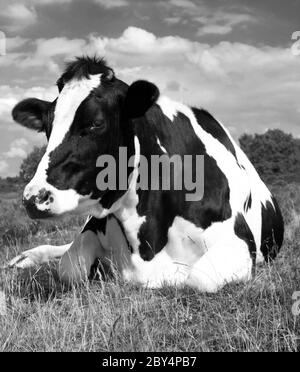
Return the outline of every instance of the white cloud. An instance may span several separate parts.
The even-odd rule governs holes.
[[[0,17],[5,20],[9,20],[9,23],[5,22],[4,29],[10,32],[14,32],[19,31],[27,27],[36,23],[38,19],[37,8],[39,6],[51,5],[56,4],[62,5],[63,4],[71,3],[74,0],[9,0],[11,1],[4,0],[0,0],[0,4],[1,12]]]
[[[18,3],[12,3],[8,5],[2,10],[2,16],[16,20],[23,21],[32,20],[33,17],[35,20],[35,14],[33,8],[28,8],[24,5],[26,4]]]
[[[232,27],[229,25],[224,25],[210,24],[212,25],[207,25],[202,27],[198,30],[197,35],[200,36],[207,34],[217,34],[222,35],[230,33],[232,31]]]
[[[50,39],[36,39],[36,49],[35,56],[40,57],[47,57],[45,58],[61,55],[73,55],[80,52],[87,42],[83,39],[73,39],[71,40],[64,37],[58,37]]]
[[[128,4],[130,3],[126,0],[94,0],[95,3],[107,9],[122,7],[130,5]]]
[[[9,98],[0,98],[0,116],[2,117],[10,113],[11,109],[17,102],[16,98],[12,97],[7,97]]]
[[[23,38],[19,36],[14,37],[6,38],[6,49],[8,53],[10,53],[16,49],[17,49],[23,46],[29,42],[29,39]]]
[[[5,27],[9,31],[16,31],[24,28],[35,23],[37,19],[37,15],[35,9],[32,7],[28,7],[26,4],[13,2],[8,4],[6,3],[2,5],[1,16],[10,20],[10,25]]]
[[[36,50],[31,54],[15,63],[15,68],[35,66],[56,66],[52,71],[53,81],[59,76],[58,61],[87,53],[104,56],[120,78],[129,83],[139,78],[148,79],[156,83],[162,92],[188,103],[206,107],[223,119],[226,124],[237,127],[239,133],[246,130],[257,131],[261,128],[274,126],[280,122],[286,122],[290,129],[298,123],[300,118],[298,99],[300,91],[300,81],[299,58],[294,57],[288,48],[264,46],[254,46],[241,43],[222,42],[212,45],[193,41],[177,36],[158,37],[152,33],[136,27],[128,27],[119,37],[113,38],[90,35],[87,40],[61,38],[47,39],[39,39],[35,42]],[[37,96],[43,99],[51,92],[52,99],[56,94],[56,88],[47,89],[39,86],[26,91],[17,87],[0,89],[0,97],[6,97],[0,103],[0,111],[8,113],[12,103],[27,96]]]
[[[222,11],[214,11],[216,12],[204,14],[200,16],[194,18],[194,20],[202,24],[197,33],[198,37],[207,34],[227,34],[232,32],[233,28],[238,25],[243,25],[257,22],[257,19],[252,16],[248,14],[229,13]]]
[[[62,57],[64,60],[79,55],[81,55],[86,51],[87,41],[83,39],[68,39],[64,37],[54,37],[56,38],[44,39],[37,39],[33,41],[30,41],[26,39],[18,38],[10,38],[8,45],[12,50],[27,42],[34,51],[32,52],[11,52],[6,55],[5,58],[0,58],[0,67],[12,67],[26,69],[31,69],[34,67],[44,68],[54,75],[59,74],[59,66],[57,60],[58,57]]]
[[[264,126],[275,127],[277,123],[285,121],[287,128],[293,128],[300,120],[298,99],[300,92],[300,79],[299,60],[293,56],[288,48],[264,46],[254,46],[241,43],[222,42],[212,45],[193,41],[177,36],[156,37],[153,33],[134,27],[128,27],[119,38],[109,38],[92,36],[87,47],[90,51],[97,51],[101,55],[106,57],[109,63],[114,66],[119,77],[129,82],[139,78],[148,79],[156,83],[162,92],[188,103],[206,107],[223,119],[228,124],[237,128],[238,133],[245,131],[258,131]],[[174,89],[174,81],[179,83],[181,89]]]
[[[3,154],[3,156],[9,159],[10,158],[24,158],[28,155],[27,154],[26,148],[28,147],[29,143],[25,138],[21,138],[13,141],[10,145],[10,147],[8,151]]]
[[[29,3],[36,5],[43,5],[60,4],[66,4],[70,3],[75,0],[23,0],[24,2]]]
[[[188,23],[197,27],[198,27],[197,36],[202,36],[208,34],[214,34],[223,35],[232,32],[233,28],[237,26],[244,26],[258,21],[251,13],[245,13],[245,9],[242,7],[240,13],[236,10],[229,12],[226,7],[220,5],[219,7],[215,8],[202,1],[195,2],[188,0],[170,0],[167,2],[162,2],[162,4],[168,12],[168,16],[165,17],[165,21],[169,24],[176,23]]]
[[[9,164],[5,161],[0,159],[0,177],[2,172],[4,174],[5,171],[9,168]]]
[[[194,2],[193,2],[189,0],[171,0],[168,2],[172,5],[186,9],[193,9],[193,10],[197,8],[197,7]]]
[[[0,85],[0,115],[1,117],[0,126],[7,126],[7,123],[12,121],[11,114],[12,109],[17,103],[23,99],[33,97],[46,100],[53,100],[57,95],[57,89],[55,86],[47,88],[41,87],[32,87],[28,89],[21,88],[17,86]],[[16,126],[12,125],[12,126],[8,128],[15,128]]]

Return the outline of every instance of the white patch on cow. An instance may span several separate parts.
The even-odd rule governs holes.
[[[177,108],[175,104],[174,106],[174,101],[173,101],[169,98],[165,96],[160,96],[157,102],[164,114],[165,115],[172,121],[173,121],[177,113]]]
[[[188,277],[193,264],[198,260],[206,253],[207,249],[202,238],[202,234],[203,230],[192,223],[180,217],[176,217],[168,232],[168,244],[158,253],[154,257],[151,261],[144,261],[137,250],[131,257],[131,267],[123,270],[124,279],[140,283],[147,287],[156,288],[164,284],[173,285],[180,285],[184,284]]]
[[[150,261],[144,261],[137,252],[131,256],[131,265],[123,269],[123,279],[138,283],[150,288],[158,288],[164,285],[173,285],[177,286],[188,285],[196,288],[201,291],[208,292],[214,292],[221,288],[227,283],[234,281],[240,281],[249,280],[251,276],[252,263],[247,244],[232,233],[226,233],[227,229],[230,231],[232,220],[228,220],[223,223],[219,223],[213,224],[211,228],[204,230],[196,226],[192,223],[180,217],[176,217],[168,233],[168,244]]]
[[[72,124],[77,110],[82,102],[86,99],[93,89],[99,86],[100,82],[101,74],[91,75],[88,79],[72,80],[65,85],[57,100],[54,116],[53,128],[45,154],[40,162],[34,177],[24,190],[24,196],[27,200],[32,196],[36,196],[42,188],[52,193],[53,203],[49,204],[45,203],[35,205],[40,211],[48,210],[55,215],[59,215],[76,210],[76,212],[81,213],[88,212],[89,208],[96,204],[97,200],[92,200],[87,196],[83,196],[79,194],[74,190],[58,190],[47,182],[47,172],[49,165],[49,154],[54,150],[62,143]]]
[[[161,149],[163,153],[167,154],[168,153],[164,146],[162,146],[160,141],[158,137],[157,138],[157,143],[158,145]]]
[[[186,282],[187,285],[194,287],[203,292],[216,292],[228,283],[246,281],[251,278],[252,264],[252,260],[250,256],[247,244],[242,240],[233,234],[229,234],[229,239],[220,240],[210,247],[206,253],[197,261],[196,261],[192,267]],[[224,232],[224,225],[219,232]]]
[[[73,80],[66,84],[60,94],[57,101],[54,116],[53,127],[51,135],[47,149],[48,154],[61,144],[65,136],[69,130],[73,122],[76,112],[80,105],[89,95],[94,89],[100,85],[101,73],[96,75],[90,75],[89,79]]]
[[[274,207],[271,193],[265,184],[261,179],[259,175],[253,165],[245,154],[241,149],[235,142],[231,135],[225,126],[218,120],[219,123],[222,127],[228,136],[232,143],[235,149],[237,158],[240,164],[244,166],[248,179],[249,184],[251,190],[252,202],[251,208],[245,213],[245,218],[253,234],[257,249],[257,262],[263,262],[264,258],[262,253],[260,249],[261,243],[262,218],[261,205],[262,203],[265,207],[268,200]]]
[[[71,247],[72,243],[60,246],[46,245],[39,246],[29,250],[24,251],[9,262],[8,267],[15,267],[25,269],[46,263],[57,258],[60,258]]]
[[[135,152],[134,169],[131,175],[131,179],[128,190],[124,196],[117,203],[118,208],[115,212],[115,214],[122,223],[128,240],[132,247],[135,252],[138,252],[138,249],[140,242],[138,238],[138,233],[142,224],[145,222],[146,218],[145,216],[140,216],[137,212],[137,207],[139,200],[136,188],[136,186],[138,175],[138,167],[140,160],[140,143],[136,135],[134,138]]]
[[[128,269],[124,269],[122,274],[124,279],[131,282],[137,283],[149,288],[158,288],[165,284],[173,285],[178,286],[183,284],[186,279],[187,275],[185,268],[175,264],[172,259],[164,249],[154,256],[154,258],[150,261],[145,261],[140,257],[139,253],[134,253],[130,256],[132,267]]]

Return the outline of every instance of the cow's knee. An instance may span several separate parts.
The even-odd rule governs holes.
[[[74,256],[71,255],[66,253],[61,259],[59,265],[59,277],[61,281],[65,284],[71,285],[72,284],[78,284],[83,282],[87,280],[88,276],[88,270],[84,262],[78,258],[79,259],[74,259]]]
[[[101,245],[98,239],[96,234],[89,230],[81,234],[74,242],[69,250],[62,257],[60,261],[59,268],[59,275],[62,282],[69,284],[76,284],[81,283],[85,281],[90,277],[91,269],[96,259],[101,257],[103,253],[101,250]]]

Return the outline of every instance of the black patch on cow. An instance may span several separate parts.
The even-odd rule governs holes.
[[[81,233],[83,233],[87,231],[91,231],[97,235],[97,233],[102,232],[104,235],[106,232],[107,217],[99,219],[94,217],[91,217],[84,227]]]
[[[205,146],[195,133],[189,119],[183,114],[179,112],[172,122],[163,114],[159,106],[156,105],[148,111],[145,117],[134,121],[136,131],[141,145],[141,154],[148,158],[152,155],[160,155],[161,151],[157,145],[157,138],[163,143],[170,157],[176,154],[181,156],[188,155],[204,155],[204,198],[199,201],[187,202],[184,195],[191,192],[186,190],[179,191],[172,189],[172,181],[170,191],[155,190],[144,191],[138,190],[139,202],[137,207],[139,215],[146,216],[146,220],[140,229],[138,236],[140,243],[140,255],[145,260],[150,260],[168,243],[168,231],[177,215],[205,230],[213,223],[223,221],[231,217],[232,212],[229,201],[230,193],[228,181],[218,166],[215,159],[207,154]],[[195,181],[195,161],[193,171],[193,178]]]
[[[272,196],[272,200],[274,207],[270,201],[267,201],[265,206],[261,203],[262,213],[262,222],[261,245],[261,250],[266,261],[267,262],[272,261],[277,255],[282,245],[284,234],[284,225],[283,218],[276,199]]]
[[[210,113],[205,110],[196,108],[191,108],[196,118],[198,123],[204,130],[210,134],[222,144],[226,147],[226,148],[235,158],[238,164],[239,164],[234,146],[224,129],[220,124]]]
[[[252,196],[251,191],[250,193],[246,200],[244,204],[244,211],[247,212],[250,208],[251,210],[252,202]]]
[[[132,254],[133,250],[129,242],[125,233],[124,228],[120,221],[113,215],[109,215],[109,216],[100,219],[93,217],[91,217],[84,227],[81,233],[83,233],[87,231],[91,231],[95,234],[98,235],[96,234],[100,232],[104,234],[106,234],[106,230],[107,224],[109,219],[115,219],[117,222],[124,236],[127,243],[128,248]]]
[[[257,249],[253,234],[247,222],[246,221],[244,216],[240,213],[238,213],[235,219],[234,230],[235,234],[241,239],[246,242],[247,245],[249,250],[250,256],[252,260],[253,266],[252,265],[253,270],[253,274],[255,272],[256,256],[256,249]]]
[[[142,80],[138,80],[129,87],[125,101],[125,112],[129,118],[135,118],[143,116],[150,107],[155,103],[159,96],[159,91],[157,87],[153,84],[147,81]]]

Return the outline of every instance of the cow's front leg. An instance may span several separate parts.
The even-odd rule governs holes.
[[[67,284],[73,284],[80,283],[87,280],[90,275],[92,266],[97,258],[101,259],[105,256],[105,252],[96,233],[90,230],[87,230],[79,234],[79,236],[75,239],[70,248],[62,257],[59,264],[59,276],[62,281]]]
[[[62,257],[65,253],[71,247],[72,243],[64,245],[59,246],[47,245],[42,245],[25,251],[20,254],[13,259],[7,264],[6,268],[12,268],[17,267],[15,268],[25,269],[37,266],[42,264],[47,263],[54,259]]]

